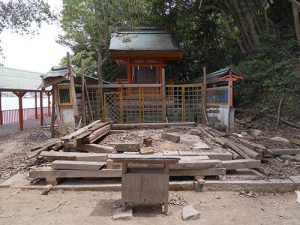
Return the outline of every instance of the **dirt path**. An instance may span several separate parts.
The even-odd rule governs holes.
[[[195,208],[201,212],[200,220],[185,222],[181,221],[181,210],[183,206],[170,206],[171,215],[165,216],[160,213],[159,208],[144,208],[138,207],[134,208],[134,217],[129,221],[112,221],[111,216],[113,211],[116,206],[120,206],[120,193],[98,192],[69,192],[55,191],[51,192],[47,195],[41,195],[41,191],[34,191],[14,189],[0,189],[0,224],[10,225],[23,224],[37,225],[44,224],[139,224],[209,224],[213,225],[218,224],[243,224],[252,225],[262,224],[266,225],[273,224],[300,224],[300,209],[296,201],[296,193],[287,193],[282,195],[262,194],[255,198],[244,197],[240,197],[238,193],[232,192],[176,192],[176,195],[181,195],[188,204],[193,204]],[[171,192],[171,197],[175,192]]]

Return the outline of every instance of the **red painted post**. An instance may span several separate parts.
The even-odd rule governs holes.
[[[51,114],[50,106],[51,104],[50,98],[51,92],[47,92],[48,100],[48,116],[52,115]]]
[[[43,91],[41,91],[40,94],[40,126],[43,126]]]
[[[37,102],[37,92],[35,92],[35,119],[38,119],[38,115]]]
[[[23,125],[23,110],[22,99],[26,92],[21,92],[21,91],[19,92],[12,92],[18,97],[19,103],[19,127],[20,131],[23,131],[24,126]]]
[[[3,120],[2,107],[2,95],[1,97],[2,94],[0,90],[0,125],[3,125]]]

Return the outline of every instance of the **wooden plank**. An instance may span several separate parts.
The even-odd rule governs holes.
[[[241,159],[237,160],[233,160],[225,161],[222,162],[222,166],[227,170],[245,169],[248,168],[246,169],[260,168],[261,164],[261,162],[260,160],[246,159]]]
[[[180,156],[180,161],[182,162],[186,161],[184,162],[189,162],[193,160],[209,160],[209,157],[206,155],[198,155],[196,156]]]
[[[266,147],[260,144],[255,143],[245,139],[239,138],[238,137],[239,142],[245,146],[251,149],[256,150],[263,150],[259,152],[263,152],[266,148]]]
[[[103,153],[88,153],[70,152],[57,152],[53,151],[47,152],[49,151],[42,151],[40,155],[47,158],[48,161],[61,160],[69,160],[88,161],[106,161],[108,156],[107,154]]]
[[[122,164],[120,163],[113,162],[113,160],[109,159],[106,161],[106,168],[109,169],[121,169],[122,168]]]
[[[290,142],[296,145],[300,146],[300,139],[290,139]]]
[[[140,149],[140,153],[143,154],[154,154],[155,152],[155,148],[151,147],[143,147]]]
[[[81,128],[74,132],[70,134],[63,136],[65,137],[60,138],[65,141],[65,140],[69,140],[73,139],[87,131],[94,126],[98,124],[100,124],[104,126],[108,124],[106,123],[101,123],[101,120],[97,120],[93,122],[84,127]]]
[[[210,159],[214,159],[227,160],[232,160],[232,154],[229,152],[220,152],[222,153],[216,152],[195,152],[183,151],[179,151],[180,156],[206,156]]]
[[[114,169],[113,170],[109,169],[104,169],[95,171],[81,170],[53,170],[53,169],[49,167],[37,170],[33,170],[29,172],[29,177],[34,179],[41,178],[120,178],[122,174],[122,170]]]
[[[170,169],[170,176],[212,176],[225,175],[226,173],[226,169],[224,168],[211,168],[207,169],[187,169],[179,169],[181,170],[175,169],[176,170]]]
[[[257,159],[261,159],[261,155],[258,153],[240,144],[236,143],[233,142],[223,137],[219,138],[223,141],[224,141],[225,146],[230,148],[232,149],[242,156],[247,159],[248,158]]]
[[[194,144],[193,149],[194,150],[209,150],[210,148],[206,143],[202,142],[198,142]]]
[[[32,147],[31,146],[31,151],[34,151],[41,148],[52,147],[50,146],[57,144],[55,143],[60,142],[60,138],[52,138],[48,140],[47,140]]]
[[[60,160],[55,160],[51,165],[53,169],[60,170],[99,170],[106,164],[103,162],[96,162],[78,161]]]
[[[179,151],[164,151],[161,153],[165,156],[179,156]]]
[[[86,144],[77,146],[76,145],[76,149],[84,152],[88,152],[101,153],[112,153],[116,150],[114,148],[110,146],[106,146],[97,144]]]
[[[300,154],[300,149],[267,149],[267,150],[270,154],[274,156],[281,155],[293,155]]]
[[[87,137],[87,141],[90,142],[94,142],[92,141],[97,140],[99,139],[109,132],[110,128],[110,125],[106,125],[96,130]]]
[[[180,159],[180,157],[171,156],[167,156],[149,155],[135,155],[117,154],[111,154],[107,156],[115,162],[126,163],[148,163],[153,164],[158,163],[156,164],[165,163],[175,163],[179,161]]]
[[[108,133],[113,134],[124,134],[127,132],[124,130],[110,130],[110,132]]]
[[[194,126],[196,125],[195,122],[182,122],[180,123],[145,123],[127,124],[112,124],[111,126],[111,130],[118,130],[135,129],[144,128],[161,129],[166,127],[179,126]]]
[[[206,169],[218,167],[222,167],[222,162],[219,160],[196,160],[192,159],[191,161],[179,160],[179,162],[175,164],[171,164],[170,167],[170,169]]]
[[[162,133],[161,136],[162,138],[175,143],[179,143],[180,141],[180,137],[176,135],[168,133]]]
[[[112,143],[114,144],[110,144],[114,146],[116,151],[119,152],[138,152],[140,147],[139,144],[140,143]]]

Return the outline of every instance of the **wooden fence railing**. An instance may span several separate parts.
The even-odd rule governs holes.
[[[1,111],[2,119],[2,124],[0,124],[1,125],[5,124],[9,124],[19,122],[19,109],[15,109],[13,110],[5,110]],[[38,107],[37,109],[33,108],[29,108],[23,109],[23,118],[25,122],[25,120],[36,119],[40,118],[40,108]],[[43,107],[43,115],[44,117],[48,117],[51,116],[51,112],[49,109],[49,107]]]
[[[202,121],[203,112],[202,107],[202,84],[163,85],[159,84],[112,84],[110,85],[93,85],[87,86],[87,100],[85,104],[87,115],[94,118],[100,118],[104,120],[110,120],[116,123],[141,123],[168,122],[198,122]]]

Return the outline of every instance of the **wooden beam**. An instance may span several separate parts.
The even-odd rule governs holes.
[[[56,119],[55,106],[56,102],[55,101],[56,89],[56,85],[52,86],[52,105],[51,109],[52,107],[51,120],[51,137],[53,138],[55,135],[55,117]]]
[[[51,113],[50,109],[51,101],[50,100],[51,92],[49,91],[44,92],[47,94],[48,100],[48,117]]]
[[[182,161],[180,159],[179,162],[175,164],[171,164],[170,167],[170,169],[200,169],[206,169],[218,167],[222,167],[222,162],[219,160],[195,160],[191,157],[191,158],[189,161],[187,160]]]
[[[114,148],[109,146],[107,146],[96,144],[83,144],[85,145],[80,145],[76,146],[76,149],[82,151],[86,152],[103,153],[112,153],[114,152]]]
[[[233,155],[229,152],[220,152],[222,153],[216,152],[207,151],[205,152],[197,152],[183,151],[179,151],[179,155],[181,156],[181,160],[183,156],[193,156],[193,158],[199,157],[202,156],[206,156],[210,159],[228,160],[232,160]]]
[[[165,72],[165,68],[162,68],[161,74],[162,84],[162,99],[163,101],[162,108],[163,106],[162,111],[162,121],[165,122],[166,122],[167,114],[166,99],[166,87]]]
[[[207,169],[174,169],[170,169],[170,176],[211,176],[226,175],[226,171],[225,168],[211,168]]]
[[[227,170],[245,169],[248,168],[246,169],[260,168],[261,164],[261,162],[260,160],[246,159],[240,159],[236,160],[232,160],[224,161],[222,162],[222,166]]]
[[[37,170],[33,170],[29,172],[29,177],[34,179],[41,178],[92,178],[108,178],[121,177],[122,173],[122,171],[117,169],[103,169],[99,171],[78,170],[54,170],[50,168],[44,168],[46,169]]]
[[[70,80],[70,90],[72,101],[72,105],[74,112],[74,119],[76,122],[76,117],[79,115],[77,103],[76,92],[75,88],[74,75],[71,67],[70,56],[69,52],[67,52],[67,61],[68,73]]]
[[[129,88],[158,88],[162,87],[162,84],[105,84],[101,85],[97,84],[99,85],[87,85],[87,88],[97,89],[98,88]]]
[[[87,161],[91,161],[102,162],[107,160],[108,158],[107,154],[103,153],[88,153],[70,152],[61,152],[49,151],[51,152],[45,151],[43,151],[39,154],[42,156],[47,158],[49,160],[47,161],[62,160],[68,160]]]
[[[85,170],[92,171],[99,170],[104,167],[104,165],[107,163],[101,162],[95,162],[81,161],[77,161],[59,160],[55,160],[51,165],[53,169],[60,170]]]
[[[270,154],[274,156],[283,155],[293,155],[300,154],[300,150],[299,148],[297,149],[267,149],[267,150]]]
[[[207,113],[207,74],[206,67],[203,67],[203,98],[202,100],[203,112],[206,125],[210,124],[209,123]]]

